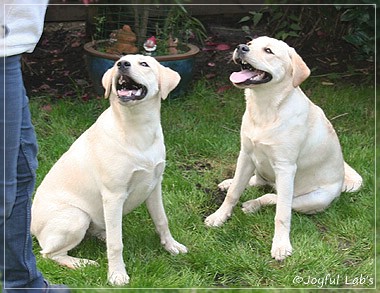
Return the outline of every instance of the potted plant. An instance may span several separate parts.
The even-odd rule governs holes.
[[[98,10],[94,18],[94,25],[93,40],[85,44],[84,48],[87,54],[87,64],[90,76],[97,91],[100,95],[103,91],[101,84],[101,78],[105,71],[113,65],[122,55],[135,53],[151,55],[164,65],[178,72],[181,76],[181,82],[171,96],[176,96],[184,91],[191,80],[195,55],[199,52],[199,48],[188,41],[192,39],[202,42],[205,37],[205,29],[201,22],[189,14],[183,5],[137,5],[122,5],[115,7],[101,7],[102,11]],[[117,23],[113,20],[118,19]]]

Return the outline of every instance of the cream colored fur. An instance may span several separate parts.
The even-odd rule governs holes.
[[[284,42],[267,37],[260,37],[249,42],[247,46],[240,46],[234,53],[234,60],[240,59],[257,69],[270,73],[273,79],[266,83],[251,85],[245,85],[238,82],[235,86],[245,89],[246,107],[241,126],[241,148],[234,177],[219,184],[220,189],[228,189],[227,196],[219,209],[205,220],[206,226],[221,226],[231,215],[233,209],[247,185],[254,186],[268,184],[275,186],[276,194],[266,194],[259,198],[245,202],[242,207],[244,212],[254,212],[264,205],[276,204],[275,228],[271,252],[272,257],[280,261],[293,253],[289,237],[291,221],[291,209],[308,214],[322,211],[344,191],[357,191],[363,182],[359,174],[344,162],[339,141],[333,127],[322,110],[308,99],[299,86],[309,75],[310,71],[300,56]]]
[[[42,255],[70,268],[96,263],[95,261],[68,256],[67,252],[79,244],[87,232],[106,241],[108,262],[108,281],[114,285],[125,285],[130,281],[123,262],[122,216],[145,202],[152,218],[164,248],[172,254],[187,253],[187,248],[173,239],[168,227],[168,223],[163,206],[161,191],[161,184],[165,163],[165,145],[160,120],[160,102],[176,87],[180,80],[179,74],[174,71],[159,64],[154,58],[140,55],[129,55],[123,57],[110,69],[105,74],[102,81],[105,88],[105,96],[110,98],[110,107],[102,113],[95,123],[75,141],[68,151],[59,159],[46,176],[36,192],[32,207],[32,232],[37,238],[42,249]],[[119,67],[121,62],[128,62],[129,66],[124,73],[138,83],[144,85],[148,91],[146,96],[141,100],[123,101],[119,99],[116,88],[120,74]]]

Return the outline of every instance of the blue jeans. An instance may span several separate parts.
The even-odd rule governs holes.
[[[28,288],[44,288],[46,285],[41,274],[37,269],[35,257],[32,251],[32,240],[30,232],[31,208],[31,197],[34,189],[37,164],[37,143],[34,129],[31,120],[28,102],[22,78],[20,55],[4,58],[0,56],[0,79],[3,83],[0,94],[0,132],[1,141],[0,166],[1,201],[0,208],[0,264],[3,286],[3,292],[39,292]],[[14,290],[14,288],[24,288],[24,290]],[[4,259],[3,250],[6,254]]]

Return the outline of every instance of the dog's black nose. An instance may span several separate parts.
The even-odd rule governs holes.
[[[117,64],[118,68],[122,70],[125,69],[129,68],[131,65],[131,63],[127,61],[119,61]]]
[[[250,51],[249,47],[245,44],[241,44],[237,46],[237,49],[238,53],[244,54]]]

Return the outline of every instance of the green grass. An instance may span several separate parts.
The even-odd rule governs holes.
[[[231,218],[223,227],[214,229],[206,228],[203,223],[205,217],[215,211],[222,202],[224,194],[217,190],[217,183],[233,175],[240,144],[239,139],[239,130],[245,103],[242,90],[231,89],[221,94],[216,94],[216,85],[205,81],[198,81],[187,95],[180,98],[165,100],[162,105],[162,121],[167,152],[167,165],[164,176],[163,186],[164,202],[173,236],[190,249],[187,255],[171,256],[161,246],[145,206],[140,207],[125,217],[123,224],[124,258],[131,281],[127,288],[332,288],[374,288],[369,278],[375,282],[375,187],[374,183],[375,157],[375,106],[374,88],[370,86],[354,86],[343,84],[324,86],[317,80],[310,80],[302,86],[314,102],[322,107],[338,133],[346,160],[363,176],[364,186],[358,193],[345,193],[324,213],[311,216],[293,213],[291,237],[294,254],[281,263],[271,260],[270,251],[274,227],[275,207],[264,208],[255,214],[245,215],[237,205]],[[95,99],[88,102],[59,100],[54,102],[47,97],[34,98],[30,102],[40,146],[38,178],[38,184],[57,159],[85,129],[89,127],[108,105],[108,101]],[[85,240],[69,254],[97,260],[101,266],[71,270],[56,265],[53,261],[41,258],[38,243],[34,242],[38,265],[46,278],[55,283],[64,283],[74,288],[111,288],[107,283],[107,264],[105,244],[95,239],[90,238]],[[252,188],[246,190],[242,196],[240,202],[262,195],[268,188]],[[52,111],[43,111],[42,107],[50,102]],[[364,284],[345,284],[360,281],[360,277],[366,277]],[[321,284],[323,278],[329,278],[326,284]]]

